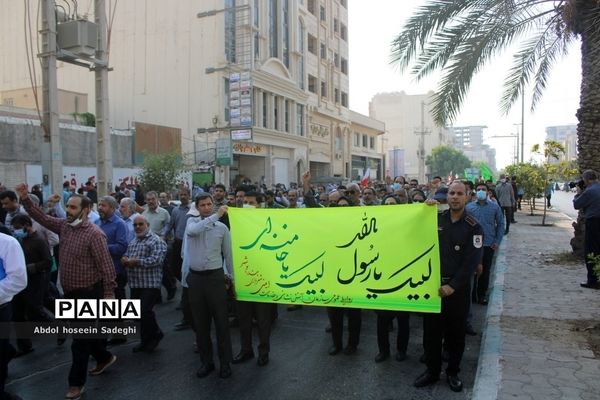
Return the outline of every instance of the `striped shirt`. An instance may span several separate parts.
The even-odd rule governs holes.
[[[162,280],[162,266],[167,250],[167,244],[157,235],[150,230],[147,234],[141,238],[136,236],[129,244],[125,257],[137,259],[139,263],[136,267],[128,268],[128,282],[131,288],[160,288]]]
[[[61,284],[65,292],[69,292],[79,289],[89,289],[100,281],[103,286],[105,298],[114,298],[115,280],[115,271],[109,251],[106,237],[100,228],[87,220],[75,227],[71,226],[66,220],[49,216],[39,207],[34,205],[29,198],[20,199],[27,212],[32,218],[48,229],[60,235],[59,269]]]

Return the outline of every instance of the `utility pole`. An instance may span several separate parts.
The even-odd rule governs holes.
[[[524,161],[524,130],[525,132],[524,119],[525,102],[524,91],[525,90],[523,87],[521,110],[522,113],[521,118],[521,147],[520,162],[523,163]]]
[[[112,182],[113,170],[111,140],[109,120],[108,83],[107,46],[107,21],[105,4],[105,0],[95,0],[95,22],[98,26],[98,46],[95,57],[98,61],[103,61],[102,65],[95,64],[94,68],[95,74],[95,93],[97,148],[96,154],[97,158],[97,191],[99,196],[109,195],[112,191]]]
[[[425,114],[425,102],[421,100],[421,126],[420,131],[415,131],[414,133],[420,136],[419,139],[419,144],[417,152],[418,157],[419,161],[418,170],[418,179],[421,184],[425,181],[425,144],[424,137],[431,132],[425,129],[425,120],[424,122]]]
[[[44,0],[42,8],[42,28],[40,32],[42,41],[42,52],[39,56],[42,64],[43,99],[43,119],[42,123],[43,133],[43,139],[41,151],[43,182],[46,195],[61,192],[63,177],[62,155],[60,139],[57,87],[56,54],[56,23],[55,0]],[[25,3],[25,7],[29,7],[29,3]]]

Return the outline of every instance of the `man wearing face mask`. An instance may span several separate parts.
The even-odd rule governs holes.
[[[66,207],[67,220],[48,216],[41,208],[34,205],[28,196],[27,185],[22,183],[15,188],[27,213],[35,220],[50,230],[60,235],[61,240],[59,272],[65,298],[76,299],[114,299],[115,281],[115,271],[109,251],[105,234],[96,226],[89,222],[87,217],[92,206],[91,201],[85,196],[73,195],[68,199]],[[72,363],[68,379],[70,388],[66,395],[67,398],[79,398],[84,391],[89,356],[93,356],[98,364],[88,372],[92,376],[100,375],[116,361],[116,356],[106,350],[106,339],[83,339],[74,337],[71,345]]]
[[[257,302],[239,301],[236,303],[239,319],[241,350],[233,359],[234,364],[242,363],[253,358],[254,354],[252,343],[252,317],[255,316],[257,320],[259,339],[257,366],[265,366],[269,363],[270,338],[273,304],[269,303]],[[259,208],[262,201],[262,194],[255,192],[249,192],[245,194],[244,208]]]
[[[13,234],[20,242],[25,257],[27,272],[27,287],[13,298],[13,322],[46,322],[53,321],[53,317],[44,307],[43,302],[48,282],[51,265],[51,255],[47,241],[34,229],[31,218],[24,214],[16,214],[11,221],[14,229]],[[25,338],[17,338],[17,345],[18,351],[16,357],[30,353],[33,349],[31,339]]]
[[[499,204],[502,209],[505,216],[505,230],[504,234],[508,234],[509,232],[510,225],[513,219],[512,212],[513,208],[516,204],[515,198],[515,194],[513,190],[512,185],[508,183],[505,175],[500,175],[500,181],[496,187],[496,194]]]
[[[479,183],[476,187],[476,193],[477,201],[468,203],[466,207],[467,212],[477,220],[483,229],[483,246],[482,271],[476,281],[475,290],[476,299],[479,304],[487,305],[487,292],[489,284],[489,278],[494,254],[501,242],[504,230],[504,220],[502,211],[498,204],[491,201],[487,198],[488,186],[484,183]]]
[[[439,188],[438,189],[433,196],[433,200],[437,201],[438,203],[437,208],[438,206],[438,213],[440,213],[449,210],[449,206],[447,202],[448,189],[449,188],[444,186]]]

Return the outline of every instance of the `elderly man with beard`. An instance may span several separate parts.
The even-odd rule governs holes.
[[[136,211],[136,204],[134,200],[128,197],[124,197],[120,202],[119,207],[119,211],[124,222],[127,228],[127,242],[129,243],[135,238],[135,234],[133,224],[134,219],[139,215]]]
[[[89,222],[87,218],[92,206],[90,199],[80,195],[73,195],[67,200],[66,220],[47,216],[42,209],[34,205],[28,196],[27,185],[23,183],[16,186],[16,191],[29,215],[45,227],[60,235],[61,240],[60,253],[60,279],[64,292],[65,298],[76,299],[114,299],[115,283],[115,271],[108,248],[106,237],[100,228]],[[116,356],[106,350],[106,341],[102,339],[85,339],[74,337],[71,345],[72,357],[72,363],[69,375],[69,389],[65,398],[75,399],[80,397],[84,391],[88,363],[90,355],[96,359],[97,363],[96,367],[90,370],[89,374],[93,376],[100,375],[117,360]]]
[[[138,214],[133,221],[135,237],[130,243],[125,254],[121,260],[122,265],[127,268],[132,299],[141,299],[141,342],[133,348],[133,352],[152,352],[157,346],[164,335],[157,323],[153,309],[161,295],[160,290],[162,279],[162,266],[167,250],[166,243],[150,230],[149,221],[143,216]]]

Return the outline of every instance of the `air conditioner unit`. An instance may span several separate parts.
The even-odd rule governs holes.
[[[79,56],[88,57],[94,56],[97,48],[98,40],[98,29],[97,24],[87,20],[75,20],[57,24],[57,44],[60,49],[66,50]]]

